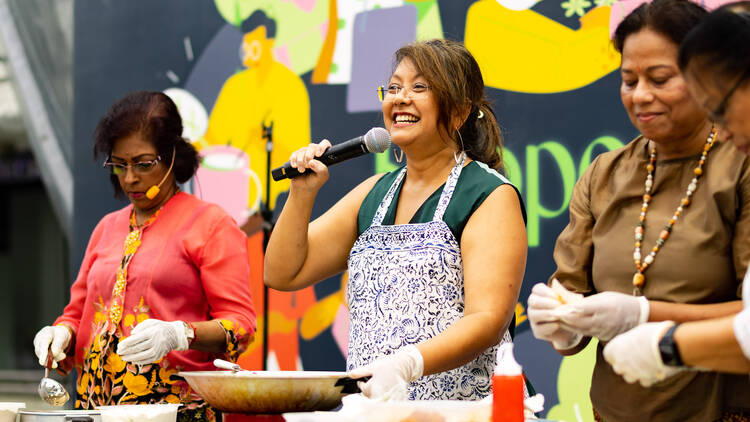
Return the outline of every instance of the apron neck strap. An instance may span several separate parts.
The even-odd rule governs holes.
[[[466,153],[462,151],[456,160],[456,164],[453,168],[445,184],[433,217],[433,221],[438,221],[442,220],[443,216],[452,197],[457,182],[466,161]],[[406,174],[407,169],[405,166],[399,173],[381,202],[373,218],[371,226],[380,226],[391,204],[396,192],[399,188]]]

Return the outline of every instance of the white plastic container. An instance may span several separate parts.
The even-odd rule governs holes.
[[[0,402],[0,422],[15,422],[19,409],[23,408],[27,405],[25,403],[15,402]]]
[[[141,405],[100,406],[96,407],[101,413],[101,422],[137,422],[141,421],[154,422],[176,422],[178,409],[181,404],[145,404]]]

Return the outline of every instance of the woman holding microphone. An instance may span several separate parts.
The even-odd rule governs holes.
[[[298,290],[348,269],[346,296],[351,318],[347,368],[355,376],[373,375],[361,388],[369,397],[424,399],[478,399],[488,395],[497,344],[511,341],[509,331],[525,267],[526,245],[523,204],[515,188],[495,170],[502,168],[500,131],[483,93],[483,82],[478,64],[462,44],[446,40],[432,40],[404,46],[395,53],[395,68],[386,87],[381,87],[383,119],[395,145],[401,149],[407,165],[391,173],[376,175],[361,183],[320,217],[310,222],[313,201],[328,177],[327,168],[316,159],[331,145],[327,140],[300,150],[291,155],[290,163],[305,174],[292,180],[289,196],[270,239],[265,260],[265,283],[279,290]]]

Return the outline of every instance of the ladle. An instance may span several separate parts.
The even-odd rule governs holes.
[[[65,388],[58,382],[50,378],[49,377],[49,372],[52,362],[52,356],[50,351],[48,349],[48,355],[45,367],[45,374],[38,387],[38,392],[41,399],[50,404],[56,406],[63,406],[69,399],[69,395]]]

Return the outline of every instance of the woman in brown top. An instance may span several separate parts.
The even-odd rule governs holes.
[[[721,318],[679,324],[669,321],[647,323],[618,336],[607,344],[603,352],[604,358],[628,381],[648,385],[661,377],[697,367],[732,373],[750,373],[750,272],[746,272],[742,295],[745,308],[739,314]],[[744,153],[750,154],[750,120],[746,119],[750,111],[750,1],[726,4],[712,12],[685,38],[680,47],[679,63],[689,89],[694,99],[712,119],[727,130],[729,140]],[[664,359],[662,348],[675,356],[674,363]]]
[[[558,292],[543,284],[534,285],[529,301],[528,314],[535,336],[551,342],[562,355],[578,353],[593,336],[605,342],[643,322],[669,320],[681,322],[731,315],[741,310],[740,294],[742,279],[750,254],[750,161],[729,142],[724,142],[689,93],[677,64],[678,46],[687,33],[706,15],[704,9],[685,0],[659,0],[641,5],[617,27],[614,42],[621,55],[621,98],[630,118],[642,135],[621,149],[600,155],[577,183],[570,205],[570,222],[557,241],[554,255],[558,268],[554,275],[567,289],[587,295],[564,306]],[[648,388],[627,382],[602,358],[603,343],[599,343],[590,393],[597,420],[618,421],[680,420],[685,421],[746,420],[750,412],[750,384],[744,376],[703,372],[684,372],[656,383]]]

